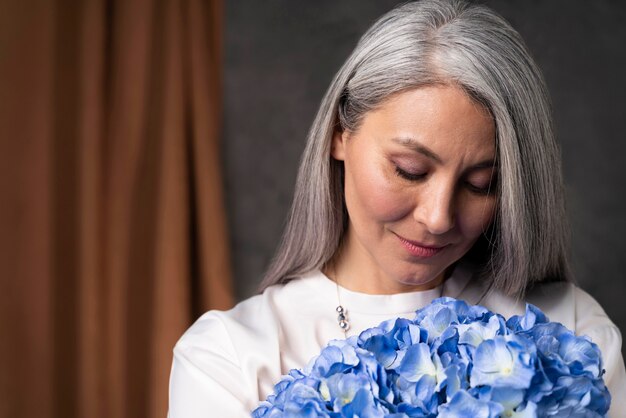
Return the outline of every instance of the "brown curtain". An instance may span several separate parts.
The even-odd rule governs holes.
[[[90,417],[165,417],[167,410],[167,392],[172,346],[194,319],[209,308],[230,308],[232,301],[227,234],[222,195],[219,160],[221,37],[222,6],[220,0],[0,0],[0,343],[0,417]]]

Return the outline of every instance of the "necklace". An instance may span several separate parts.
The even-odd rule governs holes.
[[[337,322],[339,327],[343,332],[345,337],[347,338],[349,329],[350,331],[350,324],[348,316],[348,310],[343,306],[341,302],[340,288],[337,277],[335,274],[336,291],[337,293],[338,306],[335,309],[337,316]],[[442,297],[444,289],[443,283],[440,283],[438,287],[440,288],[438,297]]]
[[[337,293],[338,305],[335,310],[336,310],[338,316],[337,317],[338,324],[340,328],[344,333],[347,338],[347,333],[350,328],[350,325],[348,317],[348,311],[342,306],[341,302],[339,285],[337,280],[335,280],[336,284]]]

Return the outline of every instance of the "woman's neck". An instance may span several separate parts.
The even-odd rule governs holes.
[[[352,291],[368,294],[394,294],[428,290],[432,289],[438,286],[449,276],[448,272],[452,269],[443,272],[436,278],[424,284],[408,284],[396,278],[390,277],[375,264],[372,260],[362,256],[363,251],[355,251],[355,247],[359,243],[347,243],[350,238],[346,236],[335,256],[322,268],[322,272],[328,277],[342,287]]]

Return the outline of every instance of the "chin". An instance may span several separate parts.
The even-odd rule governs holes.
[[[397,271],[395,276],[397,281],[405,285],[412,286],[419,286],[426,285],[435,281],[444,273],[447,267],[439,268],[432,268],[435,266],[421,266],[416,269],[414,265],[413,268],[403,269],[403,271]]]

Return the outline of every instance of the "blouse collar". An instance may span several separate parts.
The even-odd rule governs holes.
[[[459,263],[443,284],[429,290],[401,293],[389,295],[375,295],[362,293],[349,290],[338,285],[319,270],[312,272],[310,278],[317,277],[324,287],[324,294],[332,294],[334,298],[352,312],[385,315],[397,315],[409,313],[428,305],[433,300],[442,296],[447,296],[459,299],[463,299],[472,304],[478,303],[486,293],[482,286],[468,287],[473,275],[472,267],[465,263]]]

